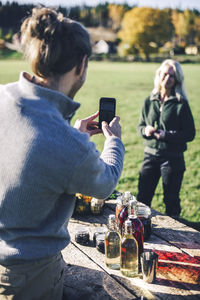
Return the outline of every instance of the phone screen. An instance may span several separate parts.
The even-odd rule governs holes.
[[[102,121],[106,121],[109,124],[115,116],[116,99],[114,98],[102,97],[101,99],[100,97],[99,110],[99,128],[101,128],[101,125]]]

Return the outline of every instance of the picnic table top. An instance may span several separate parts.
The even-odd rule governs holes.
[[[107,200],[105,202],[103,215],[89,215],[72,217],[68,225],[71,241],[69,245],[62,251],[63,257],[66,263],[65,271],[64,294],[65,292],[64,300],[75,300],[79,299],[96,300],[110,300],[114,299],[118,300],[141,299],[181,299],[185,298],[189,300],[200,299],[200,232],[181,223],[174,219],[160,213],[152,209],[152,233],[148,241],[144,243],[144,250],[150,249],[154,251],[159,255],[156,280],[153,284],[146,283],[141,276],[134,278],[126,277],[118,270],[113,270],[107,267],[105,263],[105,255],[97,250],[92,241],[94,229],[100,226],[106,226],[109,213],[114,213],[116,200]],[[78,224],[88,225],[90,232],[90,243],[86,246],[79,244],[75,241],[75,229]]]

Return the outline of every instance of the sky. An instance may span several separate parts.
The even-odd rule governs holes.
[[[32,3],[36,5],[40,3],[46,6],[53,6],[60,5],[66,7],[66,6],[83,5],[85,4],[91,6],[95,6],[96,4],[108,2],[109,3],[126,3],[130,5],[131,6],[135,5],[140,6],[148,6],[156,8],[166,8],[164,7],[177,8],[183,10],[188,9],[186,8],[192,9],[196,9],[200,11],[200,0],[40,0],[36,1],[32,0],[21,0],[17,1],[15,0],[14,2],[17,2],[20,4],[23,4]],[[1,1],[4,5],[8,1],[6,0]],[[9,2],[13,2],[13,1],[9,0]]]

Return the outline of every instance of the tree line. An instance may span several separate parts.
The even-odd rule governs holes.
[[[112,30],[116,33],[119,45],[119,54],[124,55],[132,54],[135,55],[143,53],[148,60],[150,53],[158,52],[161,47],[168,44],[169,47],[185,47],[192,44],[200,47],[200,12],[197,10],[160,9],[145,7],[130,6],[127,4],[110,4],[106,2],[95,6],[84,6],[62,7],[60,6],[56,8],[66,16],[83,23],[87,27],[96,27],[100,26]],[[33,5],[28,4],[24,5],[20,5],[16,2],[7,2],[4,6],[0,0],[0,38],[5,37],[9,39],[13,33],[18,32],[22,21],[32,10]]]

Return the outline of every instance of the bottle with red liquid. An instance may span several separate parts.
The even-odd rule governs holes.
[[[138,202],[136,209],[138,218],[139,218],[143,225],[144,229],[144,241],[147,241],[149,238],[151,234],[152,229],[151,214],[151,209],[149,207],[142,203]]]
[[[137,211],[136,205],[135,201],[130,201],[129,206],[129,211],[128,220],[130,220],[132,224],[133,230],[133,234],[138,244],[138,273],[142,272],[141,271],[141,267],[140,256],[143,252],[144,250],[144,228],[142,223],[139,218],[138,218],[136,213]]]
[[[132,198],[131,192],[127,191],[123,194],[122,207],[119,214],[118,213],[117,222],[118,228],[121,235],[123,234],[123,226],[126,219],[127,221],[128,216],[128,212],[129,202]]]
[[[137,214],[137,208],[138,202],[134,196],[132,196],[131,200],[129,202],[128,214],[130,215],[135,214]]]
[[[123,195],[119,195],[121,196],[117,197],[117,201],[115,209],[115,214],[116,222],[118,225],[118,218],[119,214],[121,211],[123,207],[123,199],[124,199]]]

